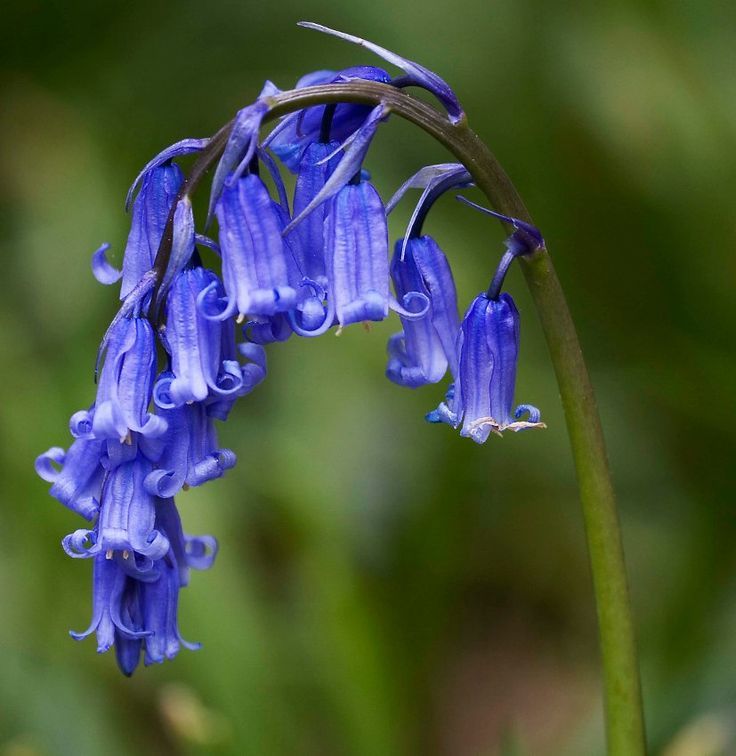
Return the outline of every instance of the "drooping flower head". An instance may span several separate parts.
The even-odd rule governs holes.
[[[388,120],[396,88],[419,86],[437,98],[451,123],[460,123],[465,116],[452,89],[435,73],[376,44],[314,24],[302,24],[366,48],[402,70],[395,78],[381,68],[366,65],[309,74],[299,81],[298,88],[361,81],[363,90],[383,95],[375,107],[341,101],[317,106],[286,116],[262,143],[260,127],[287,100],[271,82],[210,140],[185,139],[164,150],[143,168],[127,196],[134,213],[121,271],[108,262],[106,244],[94,253],[91,266],[98,280],[109,285],[122,279],[120,308],[102,339],[97,366],[101,368],[95,403],[69,420],[73,441],[67,450],[55,446],[37,459],[38,474],[51,483],[51,495],[89,522],[62,539],[67,555],[93,563],[93,618],[86,632],[71,634],[78,640],[95,632],[99,651],[114,649],[121,670],[129,676],[138,666],[172,659],[183,645],[177,618],[180,589],[187,584],[190,570],[210,567],[218,547],[211,536],[185,536],[173,496],[224,475],[235,463],[235,453],[219,444],[215,422],[227,420],[237,399],[251,392],[266,377],[265,345],[287,341],[292,333],[314,337],[336,326],[385,319],[392,309],[400,315],[403,331],[390,339],[387,376],[409,388],[437,382],[449,371],[455,384],[431,419],[462,426],[462,433],[481,443],[492,432],[540,425],[538,411],[524,404],[512,411],[518,347],[518,313],[509,295],[499,293],[509,261],[541,239],[530,225],[504,218],[514,226],[503,261],[487,293],[477,296],[460,325],[455,287],[449,263],[436,241],[421,229],[430,206],[450,186],[470,186],[469,172],[454,163],[427,167],[408,180],[386,207],[363,164],[379,126]],[[424,190],[403,238],[397,241],[390,266],[386,215],[410,186]],[[198,234],[190,196],[219,152],[223,151],[213,175],[207,222]],[[292,213],[277,163],[266,147],[297,176]],[[202,151],[186,181],[173,159]],[[202,264],[208,246],[221,258],[222,278]],[[201,235],[216,216],[220,243]]]

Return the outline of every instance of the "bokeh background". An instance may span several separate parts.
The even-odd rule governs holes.
[[[123,679],[111,655],[97,656],[93,640],[74,644],[66,631],[87,626],[92,565],[67,559],[58,542],[80,522],[51,498],[33,472],[33,457],[51,445],[67,445],[66,419],[93,398],[92,365],[97,344],[115,308],[115,294],[91,279],[89,253],[109,240],[119,261],[126,236],[125,191],[141,165],[162,147],[183,137],[209,135],[256,95],[265,77],[286,88],[305,70],[378,62],[367,52],[294,26],[303,17],[357,33],[428,65],[452,82],[471,120],[512,176],[546,237],[570,301],[598,393],[620,502],[641,653],[651,752],[672,756],[736,754],[736,519],[734,515],[734,315],[736,152],[735,5],[705,0],[568,3],[533,0],[373,0],[369,3],[127,0],[12,0],[4,3],[0,33],[0,353],[3,389],[0,404],[0,755],[151,754],[352,755],[601,754],[603,742],[594,606],[574,476],[556,387],[536,317],[518,270],[507,281],[524,318],[517,399],[539,405],[550,428],[476,445],[422,419],[443,394],[442,385],[412,392],[384,379],[385,341],[398,322],[270,348],[268,381],[239,405],[220,435],[241,461],[225,478],[179,498],[186,529],[216,534],[222,549],[212,572],[196,574],[181,598],[181,629],[204,649]],[[428,223],[453,262],[463,307],[486,283],[503,247],[500,228],[447,197]],[[442,149],[404,123],[382,126],[368,166],[385,196],[422,164],[447,160]],[[392,222],[398,236],[412,204],[407,200]]]

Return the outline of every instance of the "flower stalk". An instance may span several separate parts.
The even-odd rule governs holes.
[[[604,683],[608,753],[612,756],[640,756],[646,752],[643,712],[635,638],[619,520],[601,423],[592,386],[574,324],[563,291],[545,245],[519,259],[544,331],[559,387],[579,485],[597,609]],[[350,103],[378,106],[417,125],[446,147],[467,169],[477,187],[482,190],[496,211],[532,224],[530,215],[515,187],[490,150],[469,127],[464,116],[455,124],[441,111],[395,87],[376,81],[355,80],[343,83],[323,84],[273,94],[265,99],[268,106],[263,122],[315,105]],[[180,198],[190,195],[221,154],[232,128],[232,121],[217,132],[195,162],[179,193]],[[173,210],[154,265],[159,283],[166,270],[171,252]]]

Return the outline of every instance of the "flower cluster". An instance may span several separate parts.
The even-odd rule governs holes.
[[[454,281],[446,255],[422,227],[431,206],[447,189],[469,187],[473,181],[464,167],[453,163],[426,167],[406,182],[386,207],[363,165],[374,135],[390,113],[382,103],[373,108],[349,103],[313,106],[285,117],[263,141],[259,132],[276,87],[268,81],[257,101],[237,113],[213,178],[207,224],[217,219],[218,242],[198,233],[178,158],[210,148],[210,140],[187,139],[170,146],[144,167],[127,196],[133,219],[120,271],[107,261],[107,244],[94,253],[91,268],[102,284],[120,283],[121,307],[101,341],[96,399],[90,408],[71,416],[69,450],[53,447],[36,460],[37,473],[51,484],[50,495],[93,524],[62,539],[68,556],[93,560],[93,616],[89,628],[75,639],[95,633],[100,653],[114,645],[121,670],[131,675],[142,655],[146,664],[174,657],[183,643],[177,624],[178,590],[187,584],[190,570],[210,567],[218,547],[213,537],[184,535],[174,500],[180,492],[223,475],[236,461],[233,451],[219,447],[215,422],[226,420],[236,400],[252,391],[266,377],[265,345],[298,336],[312,337],[359,322],[384,320],[392,310],[398,313],[403,329],[389,339],[387,378],[411,389],[452,377],[444,403],[426,416],[432,422],[445,422],[481,444],[491,433],[540,426],[538,410],[525,404],[513,409],[520,318],[509,293],[499,293],[507,267],[516,255],[531,253],[543,243],[537,230],[512,218],[501,218],[515,228],[489,291],[475,298],[461,321]],[[303,76],[296,88],[362,79],[399,87],[420,86],[438,98],[453,123],[464,117],[453,91],[436,74],[369,42],[317,27],[364,45],[404,71],[399,78],[370,65]],[[424,190],[406,231],[389,256],[387,215],[410,187]],[[273,154],[295,177],[293,210]],[[221,259],[221,277],[202,263],[205,255]],[[160,266],[160,249],[169,244],[165,267]]]

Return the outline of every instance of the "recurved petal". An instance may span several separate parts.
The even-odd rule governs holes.
[[[92,271],[94,276],[97,281],[105,285],[110,285],[117,282],[123,276],[122,271],[115,268],[107,259],[107,252],[110,248],[110,243],[105,243],[96,250],[92,257],[91,262]]]
[[[89,411],[81,410],[73,414],[69,421],[69,430],[73,438],[93,438],[93,419],[94,405]]]
[[[104,470],[101,464],[103,445],[102,441],[87,439],[76,439],[62,458],[57,447],[46,453],[54,455],[42,460],[43,456],[39,457],[41,468],[40,472],[49,473],[50,460],[63,465],[54,478],[41,476],[53,484],[49,493],[64,505],[89,520],[96,516],[99,506],[99,498]]]
[[[188,566],[194,569],[201,570],[205,570],[210,568],[214,562],[218,551],[218,541],[212,536],[204,535],[202,536],[185,536],[186,544],[186,561]]]
[[[36,458],[34,467],[37,475],[47,482],[54,483],[58,478],[65,460],[66,454],[65,449],[58,447],[53,447],[48,450]]]

